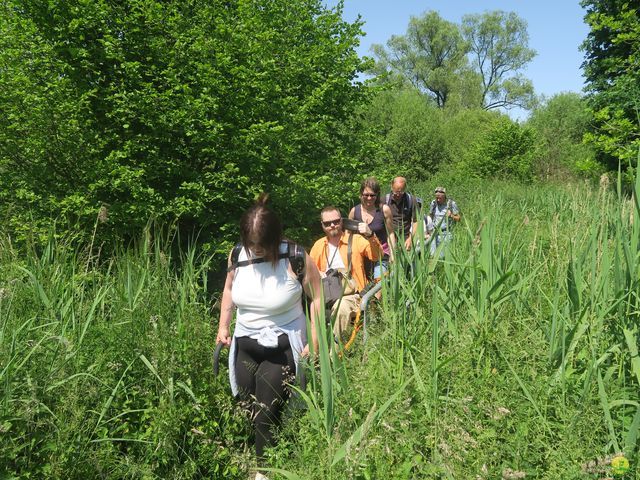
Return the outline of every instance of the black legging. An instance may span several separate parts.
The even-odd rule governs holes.
[[[255,340],[248,337],[236,337],[237,345],[235,366],[236,378],[239,389],[239,399],[252,403],[251,411],[255,432],[255,446],[258,459],[262,459],[265,447],[274,446],[273,429],[279,424],[283,406],[290,393],[286,383],[292,383],[295,376],[295,364],[292,350],[287,335],[283,334],[278,337],[278,347],[269,348],[262,346]]]

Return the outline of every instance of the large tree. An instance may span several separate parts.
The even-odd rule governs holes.
[[[457,77],[465,66],[467,48],[457,25],[444,19],[436,11],[430,11],[419,17],[411,17],[406,35],[393,36],[386,42],[386,48],[381,45],[373,45],[372,49],[377,59],[377,66],[373,73],[398,76],[418,89],[432,96],[439,107],[444,107]]]
[[[482,85],[482,106],[486,109],[520,107],[529,109],[534,99],[533,86],[530,80],[526,79],[519,73],[535,56],[536,52],[528,47],[528,37],[526,21],[520,18],[514,12],[492,11],[481,14],[465,15],[462,21],[462,31],[470,49],[470,60],[474,70],[479,74]]]
[[[640,0],[584,0],[580,3],[586,10],[585,20],[591,30],[582,46],[585,52],[584,72],[587,82],[586,88],[588,101],[594,115],[594,130],[586,137],[597,149],[600,160],[610,168],[617,168],[619,161],[624,169],[636,164],[640,145]]]
[[[340,194],[331,180],[342,173],[352,177],[354,133],[347,128],[353,112],[367,94],[357,76],[363,65],[355,51],[361,32],[359,20],[351,25],[341,19],[341,6],[328,10],[320,0],[131,0],[126,2],[65,0],[4,0],[0,5],[0,185],[0,202],[14,230],[29,230],[39,220],[45,224],[52,215],[90,227],[100,210],[107,213],[112,231],[119,234],[135,231],[152,217],[176,221],[186,227],[207,229],[229,239],[238,215],[261,189],[272,192],[276,205],[291,225],[303,223],[331,195]]]
[[[436,11],[429,11],[419,17],[411,17],[406,35],[392,36],[385,46],[375,44],[372,49],[377,61],[373,73],[386,82],[394,80],[410,84],[431,96],[439,107],[445,107],[452,99],[455,106],[478,107],[489,109],[520,107],[529,108],[534,98],[532,83],[519,73],[534,56],[535,52],[529,48],[526,22],[511,12],[494,11],[476,15],[466,15],[461,25],[445,20]]]

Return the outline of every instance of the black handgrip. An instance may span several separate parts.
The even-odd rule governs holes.
[[[220,342],[216,345],[213,356],[213,368],[214,376],[217,376],[219,371],[219,359],[220,353],[223,347],[224,347],[224,343]]]
[[[354,219],[344,218],[342,218],[342,225],[345,230],[351,231],[357,233],[358,233],[358,227],[360,222]]]

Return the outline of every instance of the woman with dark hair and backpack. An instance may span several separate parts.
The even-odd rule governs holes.
[[[376,279],[380,278],[388,268],[388,262],[393,260],[394,251],[396,243],[396,238],[395,231],[393,227],[393,219],[392,212],[389,206],[385,204],[381,204],[380,185],[374,177],[368,177],[361,183],[360,192],[361,203],[352,208],[349,213],[349,218],[357,220],[366,223],[377,238],[382,246],[384,254],[381,264],[376,264],[373,269],[373,278]]]
[[[301,302],[303,290],[310,299],[311,335],[316,352],[318,343],[315,328],[316,316],[321,307],[321,282],[317,267],[301,247],[283,239],[282,225],[278,217],[266,204],[268,196],[263,193],[253,206],[243,214],[240,222],[241,242],[229,256],[228,271],[223,292],[219,325],[216,342],[230,347],[229,362],[230,383],[234,396],[249,404],[255,432],[255,445],[259,468],[264,460],[264,449],[274,445],[274,428],[279,424],[283,407],[290,394],[288,386],[295,377],[300,358],[308,354],[305,313]],[[230,322],[237,307],[235,332],[230,335]],[[255,480],[267,478],[257,471]]]

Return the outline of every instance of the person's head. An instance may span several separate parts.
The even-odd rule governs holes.
[[[321,225],[328,239],[339,237],[343,234],[341,213],[340,213],[339,209],[333,206],[328,206],[323,208],[320,214]]]
[[[391,183],[391,192],[394,199],[398,201],[402,198],[405,193],[406,189],[406,178],[399,176],[393,179]]]
[[[446,200],[446,189],[443,187],[436,187],[435,192],[434,190],[435,198],[438,204],[443,204]]]
[[[242,216],[240,222],[240,227],[241,241],[246,250],[250,250],[256,255],[275,265],[279,259],[279,250],[283,236],[282,225],[280,219],[266,204],[269,195],[263,192],[258,198],[253,206],[248,209]]]
[[[369,207],[380,204],[380,186],[377,180],[373,177],[369,177],[361,182],[360,192],[361,202],[365,206]]]

